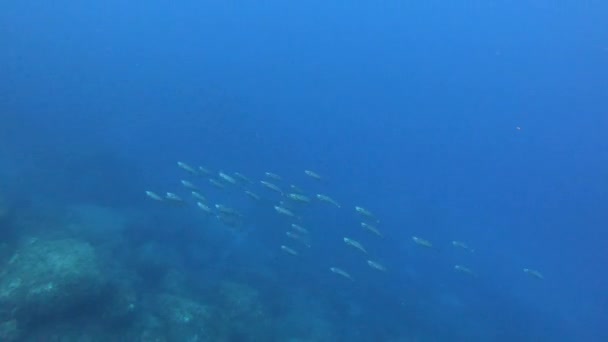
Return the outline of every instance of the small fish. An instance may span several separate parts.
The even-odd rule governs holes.
[[[412,239],[415,243],[421,246],[429,248],[433,247],[432,243],[427,240],[414,236],[413,235]]]
[[[271,179],[278,180],[283,180],[281,179],[283,178],[278,175],[274,173],[270,172],[265,172],[265,176]]]
[[[470,269],[464,266],[460,265],[455,265],[454,268],[454,270],[459,272],[467,274],[471,276],[476,277],[476,274]]]
[[[339,268],[335,267],[330,267],[330,269],[329,270],[334,273],[344,277],[352,281],[354,281],[354,279],[350,274],[343,270]]]
[[[177,163],[178,167],[192,174],[196,175],[199,173],[194,168],[187,164],[183,162],[179,161]]]
[[[322,180],[322,177],[318,174],[312,171],[308,170],[304,170],[304,173],[308,176],[314,179],[318,180]]]
[[[368,254],[367,250],[362,246],[362,244],[357,241],[354,240],[346,237],[344,237],[343,240],[346,244],[351,246],[357,249],[366,254]]]
[[[146,195],[150,198],[157,201],[163,201],[164,199],[159,195],[151,191],[145,191]]]
[[[284,245],[281,245],[280,247],[282,251],[283,251],[294,256],[297,256],[298,254],[295,250],[291,248]]]
[[[184,201],[182,198],[175,194],[170,192],[167,192],[165,196],[165,199],[169,201],[171,201],[177,203],[184,203]]]
[[[369,260],[367,260],[367,264],[371,267],[377,270],[381,271],[386,272],[386,267],[379,263],[375,261]]]
[[[454,247],[461,248],[471,253],[473,253],[475,250],[469,247],[466,243],[459,241],[453,241],[451,242]]]
[[[355,210],[362,216],[375,221],[378,222],[380,222],[379,221],[374,214],[370,211],[360,206],[355,206]]]
[[[523,271],[528,274],[538,279],[544,279],[544,277],[539,271],[531,269],[525,268],[524,267]]]
[[[293,230],[303,234],[309,234],[309,231],[301,226],[296,224],[291,224],[291,227]]]
[[[378,229],[374,226],[364,222],[361,222],[361,227],[367,230],[380,237],[384,237],[383,236]]]
[[[213,213],[210,207],[201,202],[197,202],[197,206],[206,213],[210,215]]]
[[[305,203],[310,203],[310,198],[301,194],[291,193],[286,196],[293,201]]]
[[[322,194],[316,194],[316,198],[320,201],[324,202],[329,203],[339,208],[341,208],[341,205],[336,201],[330,197],[326,195]]]
[[[282,195],[283,195],[283,191],[276,185],[272,183],[265,181],[260,181],[261,184],[267,188],[274,191],[279,193]]]
[[[208,180],[212,185],[220,189],[225,189],[225,185],[216,180],[212,178]]]
[[[288,231],[284,234],[288,237],[300,243],[308,248],[312,247],[307,239],[293,232],[289,231]]]
[[[261,197],[254,193],[250,191],[245,191],[245,194],[251,198],[257,201],[258,201],[262,198]]]
[[[251,184],[253,183],[249,178],[238,172],[234,172],[234,177],[243,183]]]
[[[191,194],[194,198],[200,201],[205,202],[206,202],[206,198],[203,195],[196,191],[192,191]]]
[[[197,187],[192,183],[186,180],[181,180],[181,184],[185,187],[191,190],[197,190]]]
[[[274,206],[275,211],[276,211],[281,214],[287,216],[292,217],[296,217],[292,211],[284,207],[280,206]]]
[[[218,174],[219,177],[224,181],[233,185],[234,185],[237,183],[235,179],[229,175],[225,173],[220,171]]]

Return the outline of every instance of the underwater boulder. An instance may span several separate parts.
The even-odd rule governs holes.
[[[98,300],[104,284],[94,250],[89,244],[73,239],[56,240],[48,241],[32,239],[18,250],[6,264],[0,274],[0,305],[3,309],[0,313],[0,320],[16,318],[20,322],[42,317],[66,313],[71,309],[83,306]]]
[[[155,314],[163,321],[165,328],[166,338],[170,341],[208,341],[217,340],[217,337],[214,326],[210,320],[213,315],[212,308],[189,298],[175,295],[163,294],[156,298],[154,307],[158,310]]]

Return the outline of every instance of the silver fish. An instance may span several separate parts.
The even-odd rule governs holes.
[[[163,201],[164,199],[159,195],[151,191],[145,191],[146,195],[150,198],[157,201]]]

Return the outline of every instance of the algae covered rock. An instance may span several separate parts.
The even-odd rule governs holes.
[[[91,246],[78,240],[70,239],[47,241],[33,239],[19,249],[4,266],[0,276],[0,321],[4,318],[14,318],[26,320],[42,316],[61,314],[70,309],[90,303],[98,299],[103,286],[103,282],[94,250]]]

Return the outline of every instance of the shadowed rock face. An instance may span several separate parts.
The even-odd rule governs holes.
[[[16,318],[20,324],[35,318],[61,314],[73,308],[94,302],[100,296],[103,282],[94,250],[89,244],[73,239],[50,241],[34,240],[19,248],[0,273],[0,321]]]

